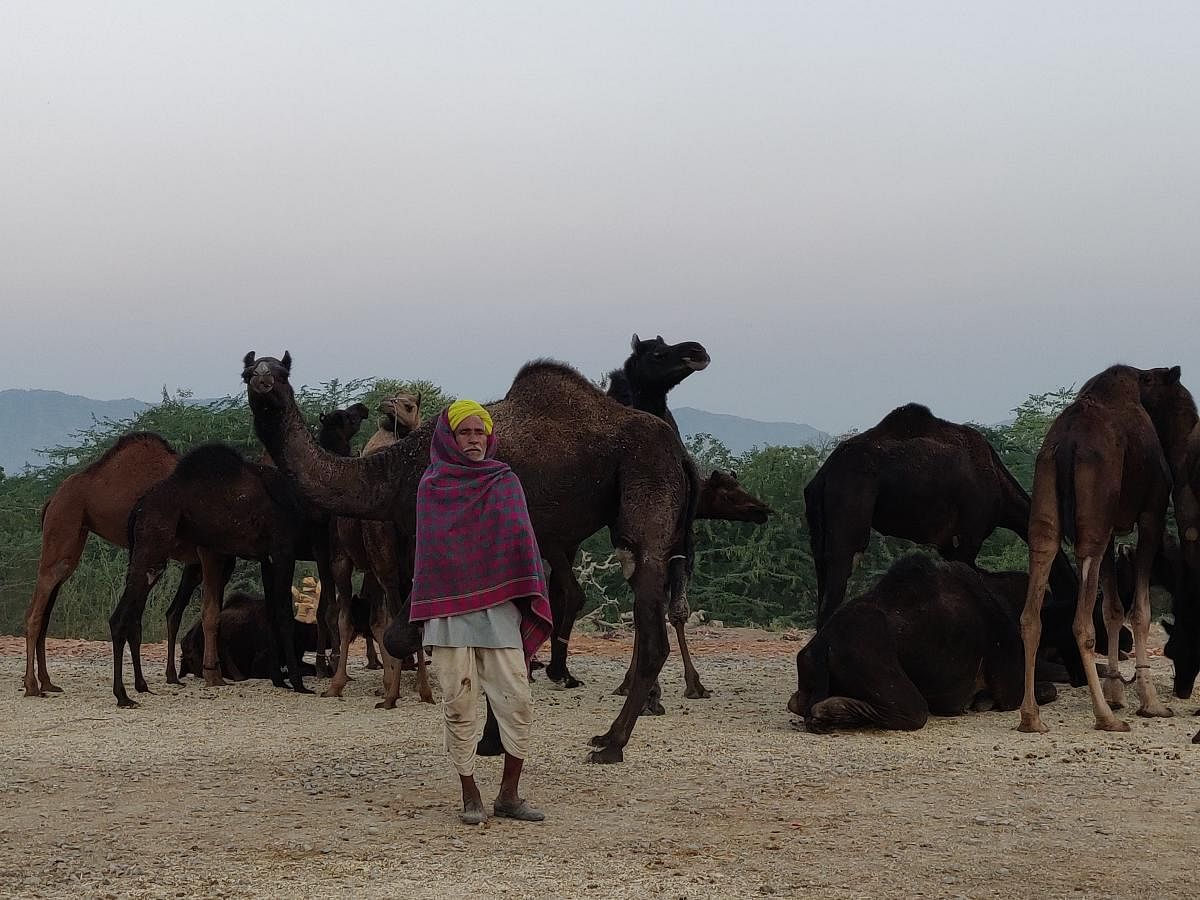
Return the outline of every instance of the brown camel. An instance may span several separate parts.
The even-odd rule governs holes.
[[[161,573],[173,545],[180,538],[196,546],[203,571],[204,586],[201,618],[205,638],[203,672],[207,685],[223,685],[218,660],[218,626],[225,576],[231,556],[261,562],[264,591],[274,622],[277,646],[282,648],[294,690],[306,694],[291,638],[293,611],[291,589],[296,558],[311,558],[308,538],[312,528],[311,514],[280,470],[244,460],[234,448],[221,444],[206,444],[183,455],[173,472],[149,490],[137,503],[130,517],[130,558],[123,594],[110,618],[114,657],[113,693],[121,707],[137,706],[127,695],[122,678],[123,649],[128,641],[137,692],[148,691],[140,666],[141,621],[148,590]],[[281,672],[273,679],[278,686],[284,685]]]
[[[1119,599],[1111,550],[1113,535],[1137,529],[1135,594],[1132,620],[1140,716],[1171,716],[1173,712],[1159,701],[1150,675],[1147,642],[1150,621],[1149,584],[1152,566],[1161,543],[1172,480],[1168,459],[1183,459],[1186,440],[1197,421],[1196,403],[1179,381],[1180,367],[1143,370],[1116,364],[1088,381],[1051,427],[1036,458],[1029,536],[1030,553],[1028,593],[1021,623],[1025,652],[1025,688],[1019,730],[1026,732],[1046,732],[1034,692],[1034,667],[1041,631],[1041,605],[1050,570],[1064,537],[1073,544],[1081,580],[1073,628],[1079,648],[1099,730],[1123,732],[1131,729],[1112,712],[1124,705],[1124,690],[1118,667],[1118,635],[1124,616]],[[1104,587],[1104,614],[1108,639],[1108,672],[1102,689],[1092,652],[1096,645],[1092,616],[1099,583]]]
[[[384,656],[384,698],[375,708],[393,709],[398,699],[402,664],[388,653],[381,636],[404,603],[411,586],[411,546],[392,523],[336,516],[339,549],[343,551],[335,561],[335,571],[338,585],[339,633],[346,636],[349,622],[352,591],[351,578],[354,567],[364,572],[363,591],[371,603],[371,630]],[[385,449],[415,431],[421,426],[420,395],[401,393],[381,401],[379,428],[363,449],[364,457]],[[344,661],[348,652],[348,640],[343,637],[339,655],[339,664],[332,681],[322,696],[339,698],[349,679]],[[423,650],[416,650],[417,690],[422,702],[433,703]]]
[[[38,696],[62,690],[51,682],[45,656],[46,636],[50,617],[61,587],[78,566],[89,534],[93,533],[111,544],[126,548],[129,515],[139,497],[174,470],[179,456],[161,436],[143,432],[124,436],[95,462],[64,480],[42,510],[42,544],[35,590],[25,616],[27,654],[24,680],[25,696]],[[167,552],[171,558],[186,563],[174,603],[186,603],[202,579],[194,546],[177,540]],[[33,671],[36,656],[37,679]]]
[[[413,394],[405,392],[400,392],[382,400],[377,408],[380,414],[377,430],[368,440],[361,454],[366,455],[389,446],[416,429],[421,424],[421,393]]]
[[[628,408],[607,397],[577,372],[559,363],[540,361],[522,367],[504,399],[488,406],[501,438],[498,456],[511,465],[523,484],[538,543],[551,538],[576,544],[607,525],[635,596],[635,621],[640,643],[636,675],[622,710],[606,733],[593,738],[592,762],[618,762],[668,652],[664,614],[669,601],[670,560],[684,552],[689,514],[694,506],[686,456],[666,423]],[[291,357],[256,359],[253,351],[245,356],[243,374],[258,436],[293,479],[308,501],[337,514],[395,522],[406,537],[414,534],[417,484],[428,462],[433,421],[384,451],[359,459],[343,459],[321,451],[303,426],[290,384]],[[420,629],[410,625],[408,636],[396,646],[408,653],[420,646]]]

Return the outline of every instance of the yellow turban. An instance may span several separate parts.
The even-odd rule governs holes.
[[[456,431],[460,424],[466,419],[472,416],[478,416],[483,423],[486,434],[491,435],[493,430],[493,421],[487,410],[480,404],[472,400],[458,400],[449,406],[447,413],[450,426],[452,431]]]

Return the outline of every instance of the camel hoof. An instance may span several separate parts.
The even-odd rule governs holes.
[[[608,746],[601,749],[594,750],[589,753],[587,759],[589,763],[604,764],[620,763],[623,762],[623,752],[621,748],[612,746]]]
[[[147,683],[143,681],[139,683],[135,682],[135,690],[139,693],[152,693],[149,688]]]
[[[41,691],[43,695],[47,693],[60,693],[64,690],[60,687],[48,681],[41,684]]]
[[[176,676],[166,676],[166,684],[177,685],[182,686],[182,681]]]
[[[211,676],[206,674],[204,678],[206,686],[213,687],[225,686],[226,684],[225,680],[220,676]]]
[[[688,699],[706,699],[711,698],[712,692],[708,690],[701,685],[694,687],[690,687],[685,690],[684,697]]]
[[[664,707],[660,702],[652,701],[647,701],[640,714],[644,716],[663,716],[667,713]]]
[[[1023,715],[1017,730],[1023,733],[1047,733],[1049,729],[1038,716],[1028,717]]]
[[[1191,743],[1196,744],[1200,744],[1200,732],[1197,733],[1192,739]]]
[[[324,690],[321,695],[322,698],[341,698],[344,685],[332,684]]]
[[[562,682],[562,687],[565,689],[572,689],[584,686],[584,683],[570,675],[568,675]]]
[[[368,670],[379,670],[383,668],[382,664],[378,662],[369,663],[364,667]]]
[[[613,692],[613,695],[622,696],[628,696],[628,687],[623,684],[617,687]]]
[[[1146,707],[1140,708],[1137,712],[1138,716],[1146,718],[1157,718],[1155,717],[1167,718],[1174,717],[1175,713],[1171,708],[1161,705],[1156,706]]]
[[[389,710],[395,708],[396,704],[394,700],[384,700],[375,704],[375,709],[384,709]]]
[[[611,734],[606,733],[601,735],[597,735],[591,738],[589,742],[590,746],[600,749],[608,747],[613,741]]]
[[[118,699],[118,708],[134,709],[139,708],[139,704],[135,701],[126,697],[123,699]]]
[[[1115,718],[1110,720],[1098,720],[1095,726],[1095,730],[1116,733],[1126,733],[1131,731],[1130,725],[1123,721]]]

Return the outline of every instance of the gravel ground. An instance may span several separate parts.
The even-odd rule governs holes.
[[[696,634],[696,660],[713,699],[684,701],[677,656],[669,659],[663,685],[668,716],[640,720],[621,766],[585,764],[587,738],[606,729],[622,700],[610,694],[628,657],[629,642],[582,638],[571,668],[587,685],[569,692],[537,680],[535,748],[523,789],[549,816],[541,825],[496,820],[474,830],[457,824],[457,781],[440,747],[440,711],[406,694],[391,713],[373,709],[380,673],[365,671],[357,648],[344,701],[298,696],[256,681],[212,690],[193,680],[180,689],[163,683],[160,647],[147,647],[152,693],[137,710],[118,710],[111,695],[108,646],[51,641],[51,670],[65,693],[40,700],[20,696],[24,640],[0,637],[0,721],[6,758],[0,766],[0,896],[34,897],[464,896],[677,897],[788,895],[818,891],[824,896],[1061,897],[1195,896],[1196,849],[1200,841],[1200,747],[1190,745],[1196,702],[1173,701],[1177,719],[1143,720],[1124,711],[1134,730],[1126,736],[1094,732],[1085,690],[1067,689],[1045,713],[1049,736],[1019,735],[1015,711],[934,720],[920,733],[813,736],[797,730],[784,705],[793,686],[795,641],[733,630]],[[478,775],[486,799],[499,783],[499,761],[483,760]],[[1154,660],[1159,692],[1169,697],[1169,663]]]

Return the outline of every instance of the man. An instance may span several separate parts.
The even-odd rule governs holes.
[[[451,405],[438,419],[430,449],[431,461],[418,487],[414,576],[410,620],[424,623],[423,645],[429,646],[442,690],[446,748],[460,776],[463,803],[462,822],[480,825],[487,817],[474,777],[475,751],[480,732],[479,692],[482,687],[496,718],[505,752],[503,780],[493,808],[495,816],[540,822],[545,815],[519,796],[518,788],[531,730],[532,704],[528,679],[528,660],[550,634],[552,623],[543,568],[521,484],[509,465],[494,458],[496,443],[491,415],[475,401],[461,400]]]

